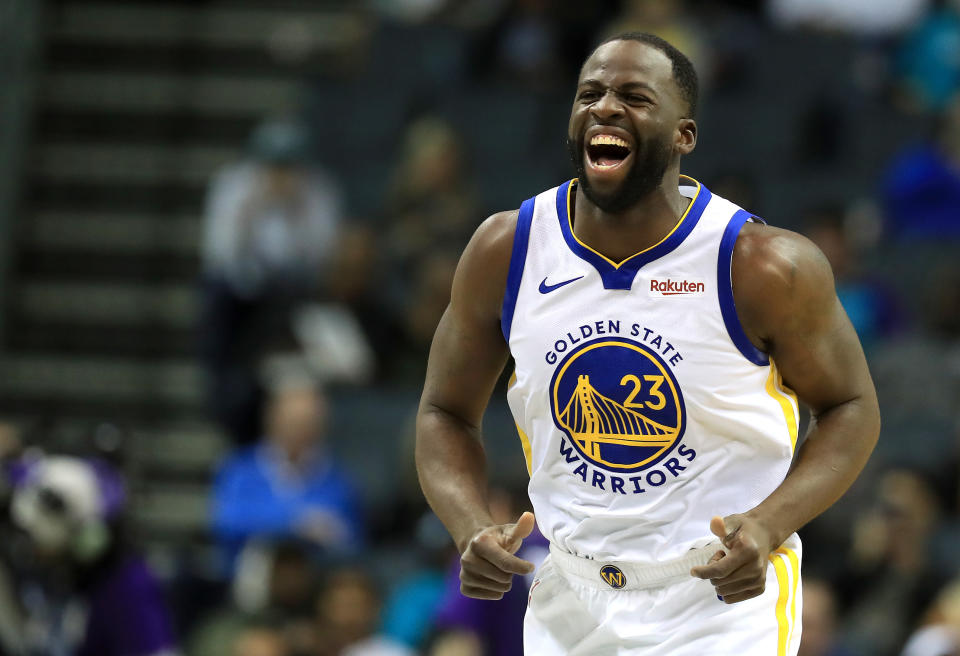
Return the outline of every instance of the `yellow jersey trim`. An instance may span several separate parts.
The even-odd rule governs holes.
[[[578,180],[577,178],[572,179],[567,189],[566,210],[568,224],[570,233],[579,244],[603,259],[617,270],[632,259],[655,248],[667,240],[683,224],[696,201],[702,190],[702,185],[697,180],[685,175],[680,175],[680,177],[691,181],[696,185],[697,191],[674,227],[660,240],[656,243],[630,256],[618,263],[615,262],[579,239],[574,230],[571,219],[571,201],[572,191],[575,184]]]
[[[799,424],[797,408],[798,402],[796,394],[791,390],[783,385],[782,377],[771,357],[769,372],[765,387],[767,393],[778,402],[784,415],[790,439],[791,453],[795,450],[798,437]]]
[[[528,437],[519,425],[515,421],[515,425],[520,439],[526,467],[529,476],[532,476],[532,449],[530,441]],[[508,383],[508,389],[512,387],[516,382],[517,378],[515,370],[511,376]]]

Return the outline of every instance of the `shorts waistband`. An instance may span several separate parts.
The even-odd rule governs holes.
[[[658,587],[690,578],[689,570],[693,567],[704,565],[722,547],[718,541],[699,548],[692,549],[681,557],[672,560],[655,563],[592,560],[572,555],[551,544],[550,549],[551,560],[556,567],[566,574],[575,577],[582,583],[601,589],[634,590]]]

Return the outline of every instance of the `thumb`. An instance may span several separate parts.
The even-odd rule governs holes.
[[[506,529],[505,533],[507,538],[507,547],[513,554],[518,550],[523,540],[531,534],[535,525],[535,518],[533,512],[524,512],[515,524]]]
[[[723,542],[729,533],[726,528],[724,519],[719,516],[714,516],[710,522],[710,529],[713,534],[721,539]]]
[[[732,548],[737,534],[740,527],[740,523],[736,517],[723,518],[716,516],[711,519],[710,525],[710,529],[713,534],[721,539],[721,542],[728,548]]]

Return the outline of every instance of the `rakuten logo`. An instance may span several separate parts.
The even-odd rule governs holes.
[[[705,284],[702,280],[690,279],[675,280],[669,278],[664,280],[652,279],[650,281],[649,291],[651,295],[660,296],[702,295],[705,291]]]

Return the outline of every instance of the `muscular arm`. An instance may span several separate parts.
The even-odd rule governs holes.
[[[466,248],[456,271],[449,305],[438,326],[430,352],[424,389],[417,417],[416,460],[421,486],[429,503],[450,532],[462,556],[462,592],[471,596],[498,598],[509,586],[512,573],[527,573],[533,566],[511,555],[533,527],[532,515],[516,525],[496,526],[488,509],[486,459],[479,430],[484,410],[509,354],[499,324],[518,212],[495,214],[482,224]]]
[[[783,483],[766,500],[741,515],[714,519],[710,527],[722,540],[731,557],[725,558],[722,551],[705,567],[693,569],[694,576],[710,578],[725,601],[733,603],[762,593],[767,556],[784,542],[790,534],[829,508],[851,485],[864,466],[876,442],[881,427],[876,394],[859,340],[835,293],[833,275],[823,254],[810,241],[790,231],[749,223],[745,225],[735,246],[732,269],[735,301],[744,330],[755,346],[768,353],[788,385],[812,411],[812,427]]]
[[[795,233],[755,224],[746,224],[735,250],[733,268],[735,297],[747,335],[774,360],[785,382],[812,411],[812,427],[797,455],[794,465],[781,487],[748,514],[768,527],[777,546],[796,530],[830,507],[850,486],[864,466],[879,436],[880,418],[876,395],[861,344],[835,293],[833,274],[823,254],[809,241]]]

